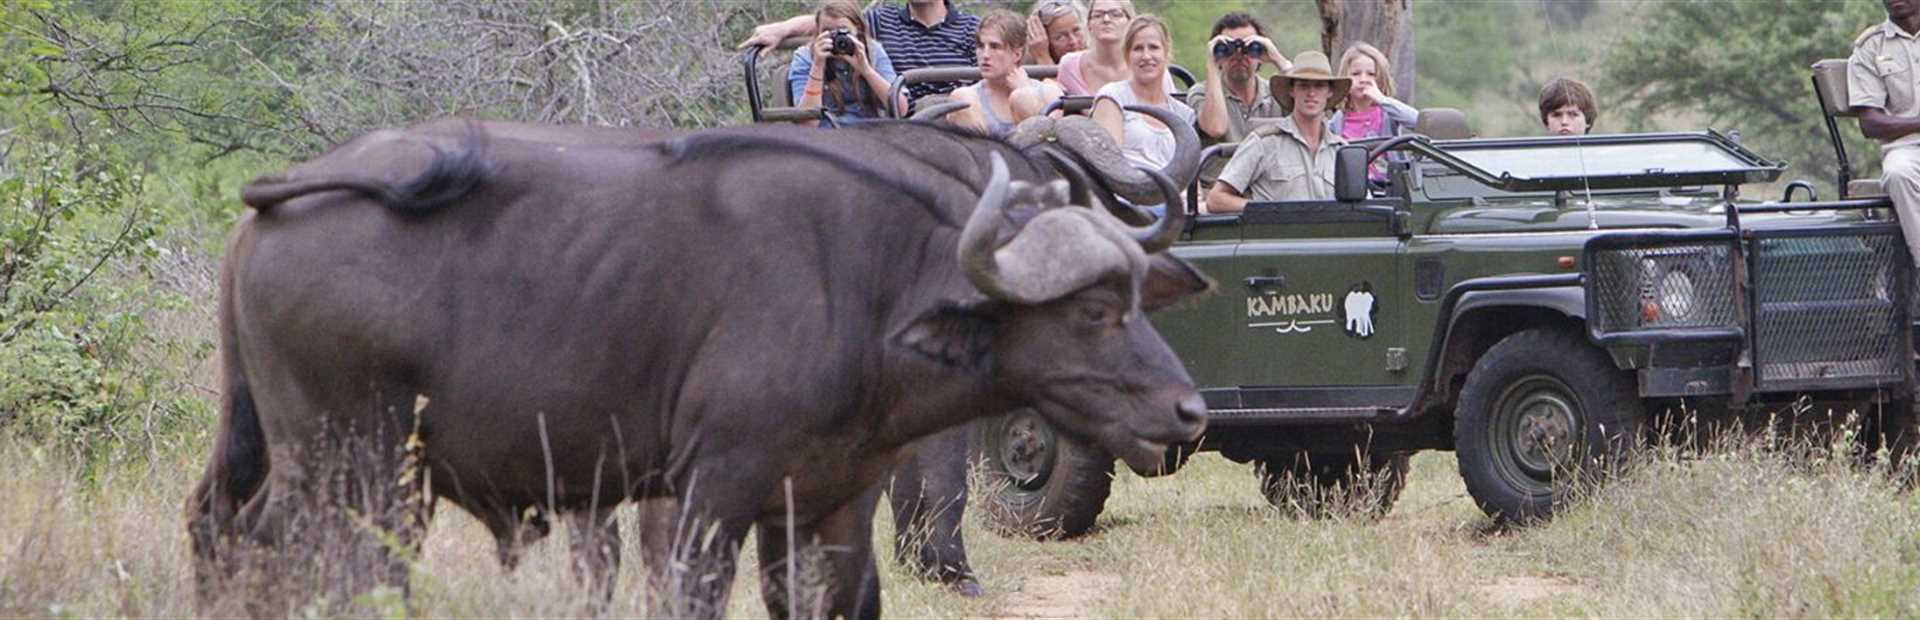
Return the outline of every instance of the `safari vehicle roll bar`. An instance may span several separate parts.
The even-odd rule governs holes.
[[[767,50],[766,46],[756,45],[745,50],[742,59],[751,118],[754,123],[773,122],[800,122],[823,119],[832,124],[838,124],[822,107],[795,107],[793,103],[790,88],[780,88],[780,98],[784,105],[777,107],[767,107],[763,104],[758,71],[758,61],[763,52]],[[807,44],[812,38],[803,36],[784,39],[773,47],[774,52],[794,50]]]

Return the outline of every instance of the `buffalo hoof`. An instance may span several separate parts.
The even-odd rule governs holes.
[[[950,589],[957,594],[963,597],[970,598],[978,598],[985,595],[984,589],[975,578],[969,576],[965,576],[948,584]]]

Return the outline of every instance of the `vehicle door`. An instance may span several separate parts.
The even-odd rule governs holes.
[[[1238,311],[1233,318],[1232,368],[1219,378],[1241,388],[1244,407],[1337,406],[1295,388],[1340,388],[1409,385],[1405,353],[1407,325],[1398,265],[1404,244],[1396,229],[1395,200],[1361,203],[1317,202],[1250,203],[1239,219],[1240,239],[1233,256],[1214,275],[1222,285],[1221,297],[1234,299]],[[1361,399],[1379,405],[1380,397]]]

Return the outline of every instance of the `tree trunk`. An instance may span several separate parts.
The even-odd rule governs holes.
[[[1352,42],[1367,42],[1381,50],[1389,60],[1395,97],[1412,105],[1415,101],[1415,41],[1413,25],[1413,9],[1411,0],[1316,0],[1322,23],[1322,47],[1334,64],[1337,72],[1339,57]]]

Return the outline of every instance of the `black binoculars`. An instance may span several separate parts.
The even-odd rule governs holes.
[[[1265,54],[1265,46],[1261,41],[1224,40],[1215,44],[1212,51],[1215,58],[1220,59],[1225,59],[1237,53],[1243,52],[1248,56],[1256,59],[1263,58]]]

